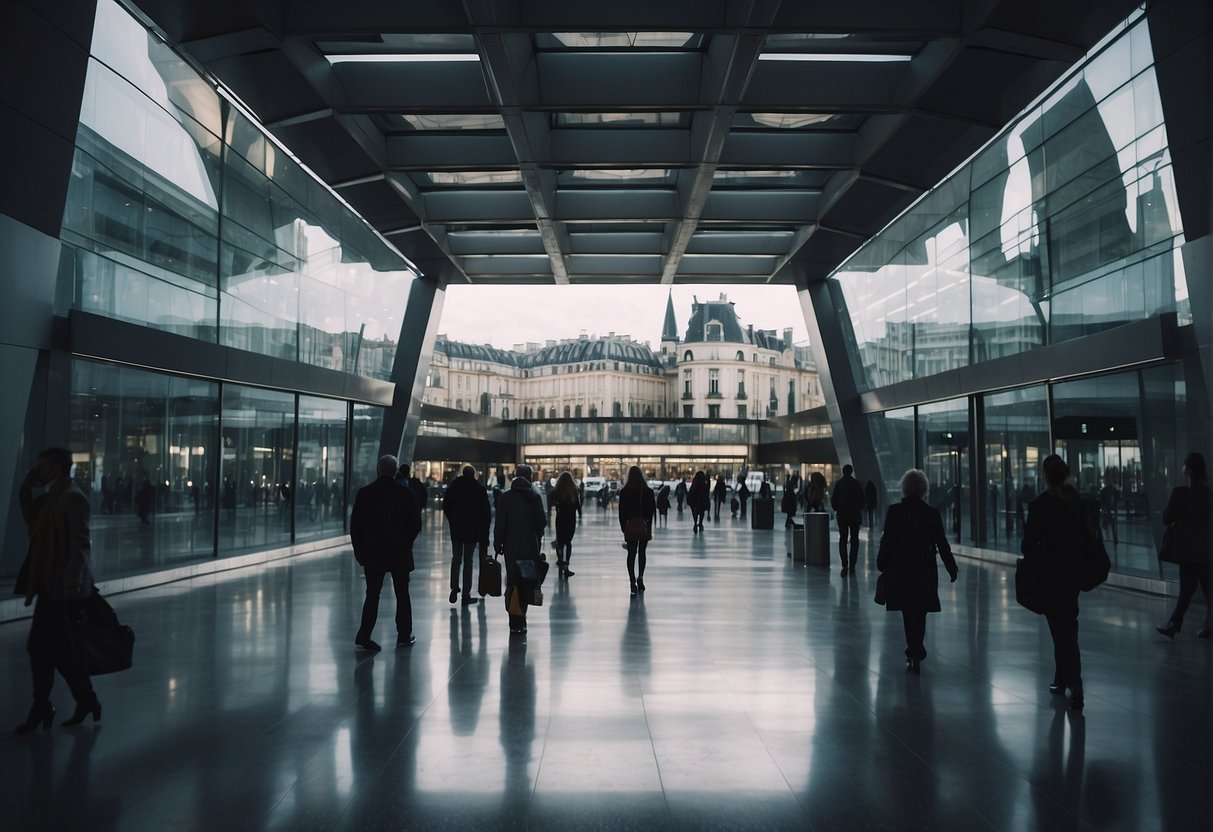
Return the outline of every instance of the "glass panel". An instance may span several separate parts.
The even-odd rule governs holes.
[[[696,49],[703,45],[706,36],[697,33],[648,31],[650,32],[584,32],[534,33],[535,43],[537,49],[606,49],[610,50]]]
[[[495,112],[485,114],[380,114],[373,117],[380,128],[387,132],[412,131],[459,131],[482,130],[505,130],[503,117]]]
[[[556,112],[553,116],[555,126],[563,127],[689,127],[691,113],[687,112],[622,112],[602,113]]]
[[[1039,493],[1040,462],[1051,452],[1046,389],[1042,386],[989,395],[985,399],[985,423],[984,428],[986,479],[978,503],[985,515],[985,538],[979,545],[1015,553],[1019,552],[1027,504]]]
[[[222,507],[219,524],[219,547],[221,555],[290,544],[292,536],[292,484],[294,480],[295,398],[293,394],[229,385],[223,387],[222,430],[223,456],[221,469]]]
[[[415,174],[416,179],[423,179],[423,184],[440,187],[445,186],[522,185],[522,176],[520,170],[502,170],[500,171],[435,171],[423,174]]]
[[[99,580],[211,558],[214,552],[214,518],[218,433],[218,384],[80,360],[72,360],[70,401],[71,441],[76,464],[75,477],[92,502],[92,565]]]
[[[733,129],[777,129],[786,130],[823,129],[848,131],[858,129],[863,123],[865,116],[849,114],[825,113],[785,113],[754,112],[750,113],[735,113],[732,125]]]
[[[820,171],[787,170],[737,169],[719,169],[714,172],[713,179],[714,188],[724,185],[741,185],[749,187],[772,185],[783,187],[816,189],[822,187],[830,174]]]
[[[314,397],[299,396],[298,461],[295,491],[296,497],[296,540],[332,536],[343,532],[345,511],[345,465],[347,406],[345,402]]]
[[[614,169],[610,170],[578,169],[557,172],[558,185],[592,185],[601,184],[616,185],[632,183],[641,183],[647,186],[658,184],[674,184],[674,174],[673,170],[662,168],[650,169]]]
[[[380,445],[384,421],[385,410],[381,407],[371,405],[355,404],[353,408],[351,429],[352,435],[351,439],[352,457],[349,468],[349,487],[347,497],[347,511],[352,510],[353,499],[359,489],[376,479],[377,461],[385,452]],[[424,434],[440,434],[432,425],[428,426],[423,422],[420,432]]]
[[[969,508],[969,402],[967,397],[919,406],[918,411],[918,445],[921,450],[922,466],[930,485],[928,500],[941,514],[946,532],[958,543],[972,540],[971,515]]]
[[[883,494],[876,512],[881,517],[891,504],[901,500],[900,481],[903,474],[908,470],[915,467],[915,420],[914,407],[867,415],[880,470],[878,481],[883,481]]]

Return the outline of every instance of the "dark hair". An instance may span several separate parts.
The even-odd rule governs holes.
[[[1066,462],[1058,454],[1051,454],[1044,459],[1042,465],[1042,469],[1044,478],[1047,485],[1051,487],[1059,487],[1064,484],[1070,474],[1070,470]]]
[[[69,474],[73,465],[72,458],[72,454],[69,449],[61,447],[51,447],[44,450],[38,454],[38,459],[44,459],[61,469],[64,475]]]
[[[633,466],[628,469],[626,486],[630,488],[642,488],[646,486],[646,482],[642,470],[637,466]]]
[[[852,475],[854,470],[850,464],[843,465],[842,472],[844,476]]]
[[[1207,482],[1208,478],[1207,466],[1203,455],[1197,452],[1191,452],[1185,457],[1183,465],[1188,469],[1193,480],[1201,482]]]

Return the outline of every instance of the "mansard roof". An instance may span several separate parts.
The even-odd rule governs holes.
[[[695,302],[692,306],[692,313],[683,342],[687,344],[708,342],[708,323],[718,322],[721,326],[721,339],[712,339],[711,343],[728,343],[752,345],[765,349],[781,350],[785,348],[783,338],[773,331],[755,330],[751,327],[742,327],[735,310],[733,303],[722,297],[719,301]]]
[[[489,345],[468,344],[439,338],[435,343],[435,351],[444,353],[450,357],[460,359],[491,362],[513,367],[521,366],[522,355],[513,351],[495,348]]]
[[[565,342],[546,347],[520,357],[522,362],[520,366],[528,368],[608,360],[661,368],[662,364],[658,355],[645,345],[617,338],[606,337]]]

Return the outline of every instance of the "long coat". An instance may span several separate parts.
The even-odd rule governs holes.
[[[552,500],[556,510],[555,529],[555,540],[562,544],[570,543],[574,537],[579,519],[582,512],[582,503],[579,497],[575,497],[572,501],[563,502],[557,499]]]
[[[19,500],[23,516],[30,531],[30,551],[18,574],[15,593],[30,598],[37,595],[56,601],[76,601],[87,597],[92,593],[94,580],[90,564],[91,543],[89,526],[90,508],[87,496],[70,478],[63,477],[52,484],[46,492],[34,499],[27,483],[19,489]],[[41,545],[48,550],[35,553],[32,548]]]
[[[688,492],[688,503],[693,513],[695,512],[702,513],[707,511],[710,503],[710,491],[705,479],[701,484],[692,483]]]
[[[491,520],[491,512],[486,489],[472,477],[460,475],[447,488],[443,502],[443,511],[448,522],[451,540],[455,543],[483,543],[487,545]]]
[[[350,531],[355,557],[360,565],[369,570],[385,572],[404,565],[410,573],[415,568],[412,551],[413,542],[421,530],[420,513],[410,488],[390,477],[382,476],[358,491],[351,516]]]
[[[513,480],[509,489],[499,498],[494,529],[494,549],[504,553],[508,575],[513,577],[514,571],[513,565],[518,560],[539,558],[541,552],[540,541],[547,525],[547,518],[540,496],[533,490],[530,482],[521,476]]]
[[[651,489],[646,486],[638,488],[626,485],[619,493],[618,506],[618,517],[621,531],[625,531],[627,521],[634,517],[642,517],[651,528],[656,511],[656,501]]]
[[[886,607],[888,611],[937,612],[941,609],[938,594],[937,552],[949,574],[955,575],[957,567],[946,538],[941,516],[938,511],[920,499],[906,498],[890,507],[885,519],[877,560],[878,570],[887,574]]]
[[[865,500],[862,487],[852,475],[845,475],[836,481],[831,491],[830,502],[835,512],[839,525],[855,525],[861,523]]]
[[[1079,592],[1078,578],[1086,532],[1086,528],[1082,504],[1076,490],[1066,485],[1059,495],[1047,491],[1029,502],[1021,550],[1027,560],[1043,560],[1043,573],[1045,588],[1045,615],[1077,615],[1078,609],[1077,601]]]
[[[1173,490],[1163,514],[1163,523],[1172,527],[1172,544],[1168,551],[1163,553],[1165,561],[1175,563],[1209,563],[1210,527],[1210,493],[1207,487],[1178,486]]]

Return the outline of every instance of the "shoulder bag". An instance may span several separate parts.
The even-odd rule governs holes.
[[[647,522],[641,517],[632,517],[627,520],[624,527],[624,534],[625,540],[629,542],[640,541],[647,541],[652,539],[652,535],[651,530]]]
[[[121,624],[111,606],[94,588],[93,594],[82,601],[70,615],[70,624],[75,646],[83,655],[85,666],[90,676],[100,675],[122,671],[132,666],[135,634],[129,626]]]

